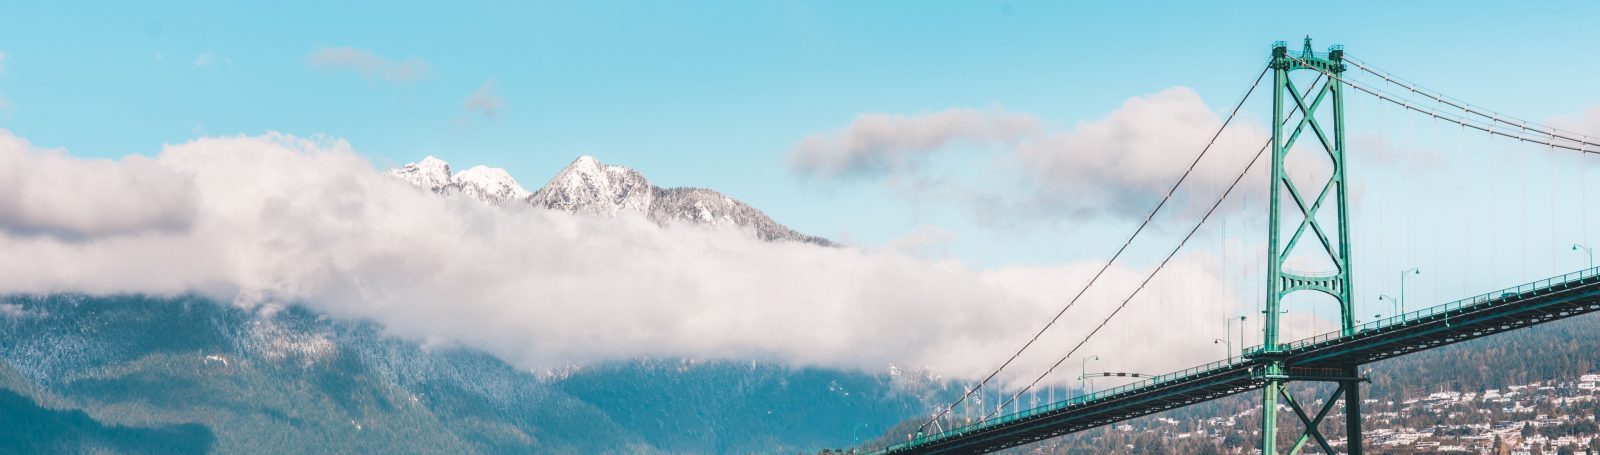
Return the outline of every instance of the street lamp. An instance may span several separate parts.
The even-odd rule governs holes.
[[[1400,272],[1400,294],[1399,304],[1402,311],[1406,310],[1405,309],[1404,301],[1406,297],[1405,288],[1405,280],[1408,275],[1420,275],[1420,268],[1414,268],[1407,269]]]
[[[1578,251],[1582,250],[1587,254],[1588,260],[1588,264],[1590,269],[1594,269],[1594,262],[1593,249],[1580,244],[1575,243],[1571,246],[1573,251]]]
[[[1380,295],[1378,298],[1379,301],[1387,300],[1391,302],[1394,307],[1394,315],[1399,316],[1403,314],[1401,311],[1400,306],[1399,300],[1387,295]]]
[[[1240,322],[1239,327],[1239,341],[1240,354],[1242,357],[1243,350],[1246,346],[1245,341],[1245,323],[1247,316],[1242,314],[1239,318]]]
[[[1212,340],[1214,344],[1224,344],[1226,349],[1225,354],[1225,358],[1231,360],[1233,357],[1234,353],[1231,340],[1231,325],[1233,320],[1231,316],[1230,317],[1225,318],[1225,324],[1224,337]],[[1241,321],[1241,327],[1243,322]]]
[[[1087,381],[1086,370],[1086,365],[1088,361],[1093,360],[1097,361],[1101,359],[1096,354],[1082,359],[1080,373],[1080,389],[1087,391],[1088,389],[1086,385]]]

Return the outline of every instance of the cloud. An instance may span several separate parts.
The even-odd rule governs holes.
[[[1041,209],[1079,215],[1105,213],[1126,217],[1142,217],[1154,201],[1165,193],[1220,126],[1223,119],[1211,110],[1194,90],[1177,86],[1146,96],[1132,97],[1105,117],[1080,124],[1071,130],[1027,142],[1015,149],[1012,159],[1037,187],[1035,204]],[[1228,183],[1265,141],[1268,133],[1262,129],[1243,126],[1232,127],[1221,136],[1209,155],[1186,184],[1191,187],[1221,187]]]
[[[368,79],[382,79],[395,83],[404,83],[415,82],[427,74],[428,68],[426,61],[416,57],[411,57],[398,61],[393,61],[375,54],[367,50],[350,47],[321,48],[307,56],[307,64],[313,68],[332,72],[353,71]]]
[[[875,113],[861,114],[842,130],[808,136],[788,152],[787,159],[790,168],[798,172],[828,176],[855,175],[876,175],[913,167],[927,154],[934,153],[956,144],[994,145],[1011,143],[1038,132],[1038,121],[1030,116],[997,109],[985,111],[966,109],[952,109],[933,113],[911,116]]]
[[[1123,218],[1142,217],[1156,198],[1161,197],[1223,122],[1192,89],[1177,87],[1129,99],[1105,116],[1056,133],[1043,130],[1031,115],[1004,111],[951,110],[920,116],[863,114],[841,132],[807,136],[789,152],[789,169],[799,174],[838,177],[850,175],[879,178],[897,187],[908,187],[900,193],[919,198],[934,192],[964,202],[986,223],[1002,223],[1010,219],[1060,218],[1082,219],[1106,215]],[[1264,143],[1268,133],[1262,128],[1235,124],[1226,130],[1186,185],[1221,191]],[[927,174],[918,164],[936,157],[954,143],[991,145],[987,170],[972,173],[988,175],[989,181],[955,181],[945,176]],[[1297,168],[1307,163],[1290,162]]]
[[[4,52],[0,52],[0,74],[4,74],[5,70],[6,55]]]
[[[486,82],[477,89],[464,101],[463,106],[466,115],[470,117],[475,114],[491,120],[496,119],[504,104],[503,99],[496,93],[497,81],[491,80]]]
[[[1561,116],[1554,118],[1551,122],[1552,126],[1563,131],[1589,136],[1586,140],[1593,142],[1600,142],[1600,106],[1595,106],[1578,115]]]
[[[192,224],[198,204],[197,194],[190,178],[144,157],[135,155],[116,160],[84,160],[67,156],[61,151],[34,148],[26,142],[0,130],[0,230],[18,236],[43,235],[67,239],[141,234],[141,233],[185,230]]]
[[[217,58],[212,52],[203,52],[198,54],[192,62],[192,66],[199,68],[208,67],[216,63]]]
[[[3,212],[25,228],[0,230],[0,293],[199,293],[246,306],[301,304],[332,316],[377,321],[395,336],[479,348],[527,369],[645,357],[776,360],[790,364],[881,371],[889,365],[928,369],[947,378],[976,378],[1026,338],[1094,268],[1092,263],[977,271],[954,261],[925,261],[904,254],[755,240],[739,233],[653,223],[641,217],[599,218],[546,210],[494,208],[463,197],[442,197],[383,175],[342,141],[308,140],[285,136],[203,138],[165,148],[154,159],[86,160],[28,147],[20,140],[0,132],[6,140],[6,169],[50,170],[46,176],[0,186],[15,190]],[[1086,349],[1125,354],[1109,367],[1165,372],[1216,358],[1218,349],[1206,343],[1218,328],[1188,323],[1149,331],[1148,321],[1217,319],[1239,311],[1227,286],[1216,285],[1214,258],[1198,255],[1180,258],[1167,273],[1181,278],[1155,287]],[[1081,303],[1014,372],[1030,377],[1112,310],[1117,294],[1130,288],[1141,272],[1118,267],[1103,278],[1106,291]],[[32,234],[25,230],[64,230],[82,238]],[[54,188],[49,182],[94,183],[86,187]]]

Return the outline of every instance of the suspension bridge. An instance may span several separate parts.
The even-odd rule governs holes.
[[[1290,50],[1286,42],[1275,42],[1265,68],[1199,155],[1122,246],[1051,320],[986,378],[930,417],[904,440],[868,453],[888,454],[942,454],[983,453],[1018,446],[1223,397],[1261,390],[1261,453],[1316,451],[1327,453],[1363,454],[1360,365],[1600,310],[1600,268],[1589,268],[1366,322],[1358,321],[1353,290],[1345,127],[1346,95],[1353,91],[1410,112],[1503,139],[1582,154],[1600,154],[1600,140],[1511,117],[1436,93],[1346,56],[1340,45],[1315,53],[1308,37],[1299,51]],[[1262,343],[1235,357],[1162,375],[1122,374],[1137,382],[1024,409],[1001,415],[1106,327],[1214,214],[1263,154],[1271,152]],[[978,418],[952,419],[953,411],[982,392],[1064,315],[1125,251],[1169,201],[1269,72],[1272,89],[1271,137],[1182,239],[1127,297],[1050,368]],[[1299,292],[1321,293],[1340,306],[1338,330],[1299,340],[1281,340],[1280,314],[1287,295]],[[1309,137],[1331,162],[1331,171],[1316,193],[1307,193],[1286,173],[1285,160],[1298,141]],[[1310,272],[1290,270],[1287,260],[1299,248],[1325,255],[1329,270]],[[1330,383],[1333,394],[1318,403],[1294,397],[1284,386],[1289,383]],[[1278,413],[1290,412],[1299,423],[1299,435],[1289,447],[1278,447]],[[1322,429],[1340,402],[1345,426],[1342,445],[1325,436]],[[1303,91],[1291,76],[1297,73],[1315,76]],[[1351,77],[1356,71],[1382,80],[1369,84]],[[1381,88],[1383,84],[1399,87],[1401,95]],[[1318,216],[1332,211],[1333,219]]]

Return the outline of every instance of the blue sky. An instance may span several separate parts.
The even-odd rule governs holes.
[[[784,155],[806,136],[841,129],[860,113],[920,114],[953,108],[1002,109],[1034,115],[1050,129],[1064,129],[1105,116],[1125,100],[1176,86],[1193,88],[1214,111],[1225,111],[1265,60],[1269,42],[1313,35],[1319,47],[1340,42],[1353,55],[1447,93],[1534,120],[1577,115],[1600,104],[1600,95],[1587,86],[1600,61],[1589,57],[1600,38],[1598,3],[1412,2],[1339,3],[1322,10],[1256,3],[885,2],[506,2],[502,3],[172,2],[150,5],[121,2],[20,2],[0,16],[0,126],[39,145],[66,148],[80,157],[153,154],[163,146],[207,135],[255,135],[270,131],[344,138],[380,166],[401,164],[432,153],[462,168],[480,163],[504,168],[534,189],[579,154],[637,168],[661,186],[709,186],[745,200],[801,231],[877,246],[931,224],[952,233],[951,256],[984,267],[1101,258],[1105,241],[1122,235],[1127,223],[1042,220],[996,228],[943,201],[910,201],[884,185],[856,180],[820,181],[797,176],[784,166]],[[377,60],[372,73],[316,67],[314,53],[347,47]],[[493,115],[465,107],[480,92],[497,105]],[[966,161],[943,161],[945,171],[960,172]],[[1004,176],[977,181],[1003,185]]]

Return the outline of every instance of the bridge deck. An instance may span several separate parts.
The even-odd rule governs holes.
[[[1277,352],[1291,369],[1329,369],[1375,361],[1600,310],[1600,267],[1566,274],[1360,325],[1351,336],[1335,332],[1280,345]],[[1261,372],[1266,361],[1258,356],[1265,350],[1255,346],[1245,358],[1221,361],[1062,401],[917,438],[874,452],[886,454],[982,453],[1025,444],[1260,388],[1265,382]]]

